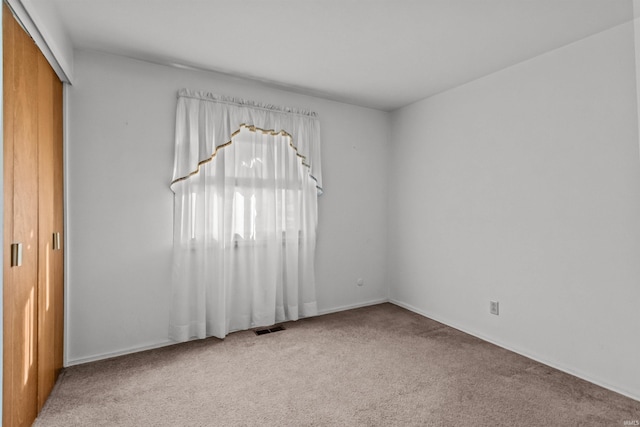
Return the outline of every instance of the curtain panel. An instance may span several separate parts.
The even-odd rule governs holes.
[[[314,264],[317,221],[317,198],[322,190],[320,164],[319,125],[317,116],[313,113],[219,97],[211,94],[182,90],[179,95],[176,119],[176,137],[174,177],[171,187],[174,192],[174,230],[172,306],[169,337],[178,342],[211,336],[222,338],[230,332],[264,326],[317,314]]]

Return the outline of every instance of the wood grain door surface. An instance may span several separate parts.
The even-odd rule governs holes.
[[[31,425],[50,392],[62,366],[63,294],[63,250],[54,248],[56,233],[62,233],[62,85],[37,46],[16,21],[8,7],[3,3],[3,125],[4,229],[3,308],[4,312],[3,347],[3,426]],[[11,244],[22,244],[22,265],[11,267]]]

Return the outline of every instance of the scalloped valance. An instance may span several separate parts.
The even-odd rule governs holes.
[[[309,168],[309,174],[316,182],[318,193],[322,194],[322,182],[320,148],[320,128],[318,116],[313,112],[256,103],[240,99],[220,96],[204,92],[183,89],[179,91],[176,116],[175,155],[172,184],[198,173],[201,164],[208,162],[214,157],[218,149],[231,141],[233,136],[243,127],[259,129],[267,132],[284,133],[290,135],[293,145],[299,156],[303,158],[303,164]]]

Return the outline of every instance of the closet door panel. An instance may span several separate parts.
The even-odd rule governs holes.
[[[3,300],[5,304],[3,314],[4,329],[3,336],[3,376],[4,380],[3,389],[3,426],[11,426],[12,402],[9,393],[9,386],[13,381],[13,370],[14,358],[12,349],[9,345],[12,341],[12,337],[8,333],[13,322],[12,313],[7,304],[13,296],[12,278],[13,272],[9,267],[11,260],[11,253],[9,249],[13,240],[13,143],[13,117],[15,92],[13,66],[9,66],[8,58],[13,58],[15,54],[14,49],[14,33],[11,29],[13,24],[13,18],[8,14],[6,5],[3,5],[3,85],[4,98],[3,111],[3,201],[4,205],[3,234],[4,251],[3,266]]]
[[[5,123],[12,122],[12,135],[7,135],[5,143],[12,144],[13,171],[12,190],[5,187],[5,199],[9,193],[13,201],[12,211],[5,210],[5,216],[13,214],[12,229],[5,228],[5,235],[10,237],[10,243],[20,243],[22,247],[22,262],[20,266],[8,267],[7,280],[4,284],[4,350],[13,352],[10,359],[4,362],[5,372],[9,377],[5,378],[3,394],[6,404],[2,415],[10,420],[5,425],[30,425],[35,417],[37,409],[37,331],[36,312],[37,308],[38,242],[38,171],[37,84],[37,47],[12,18],[13,22],[7,30],[13,32],[13,49],[8,52],[12,57],[4,57],[5,69],[13,74],[13,81],[4,96],[12,98],[9,102],[10,109],[5,108]],[[12,252],[6,246],[5,251]]]
[[[53,174],[54,186],[54,231],[59,234],[59,248],[53,253],[53,292],[55,309],[54,344],[54,365],[57,376],[63,368],[64,304],[64,263],[65,243],[64,220],[64,163],[63,158],[64,154],[63,143],[63,85],[51,68],[51,73],[53,84],[53,151],[54,157],[53,161],[54,167]]]
[[[38,196],[39,263],[38,274],[38,411],[42,408],[56,380],[55,331],[56,296],[55,291],[55,263],[54,259],[56,247],[54,216],[54,137],[53,133],[54,109],[54,89],[52,75],[52,71],[43,55],[38,54],[38,146],[39,164],[38,185],[39,189]]]

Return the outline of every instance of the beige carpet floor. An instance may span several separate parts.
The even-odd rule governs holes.
[[[551,368],[390,304],[382,304],[284,324],[287,330],[259,336],[250,331],[233,333],[224,340],[207,339],[68,368],[64,371],[34,426],[423,426],[622,426],[640,419],[640,403]]]

